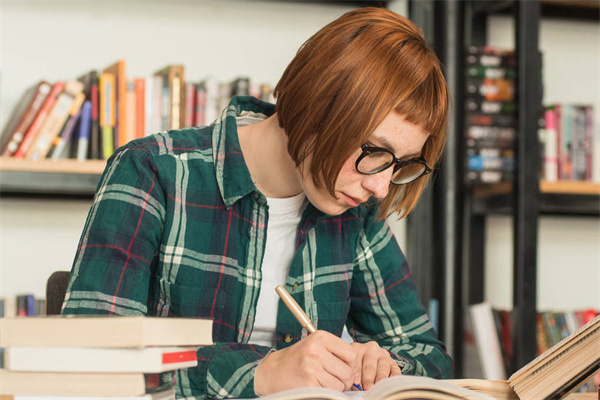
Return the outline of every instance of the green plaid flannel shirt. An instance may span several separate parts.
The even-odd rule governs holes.
[[[206,317],[214,319],[213,334],[214,346],[200,347],[197,352],[198,367],[177,371],[177,396],[199,398],[254,397],[254,374],[257,366],[272,348],[248,343],[253,326],[262,278],[261,271],[268,220],[268,206],[265,198],[254,186],[240,149],[235,118],[242,112],[254,112],[271,116],[275,111],[275,106],[250,97],[235,97],[213,126],[161,133],[133,141],[117,150],[110,159],[101,179],[79,243],[62,312],[66,314],[109,314],[172,317]],[[386,222],[376,220],[377,206],[360,206],[337,216],[327,216],[308,203],[298,228],[295,253],[285,286],[318,328],[340,336],[345,324],[354,340],[361,342],[375,340],[397,360],[403,373],[445,378],[451,373],[451,361],[418,300],[418,292],[405,259]],[[276,331],[277,349],[288,347],[306,336],[306,332],[280,301],[278,307]]]

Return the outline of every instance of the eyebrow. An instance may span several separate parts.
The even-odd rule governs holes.
[[[396,157],[393,147],[389,141],[384,137],[375,136],[374,138],[379,142],[381,143],[382,147],[383,147],[391,151]],[[415,157],[419,157],[421,154],[421,152],[415,152],[417,153],[409,154],[405,155],[401,157],[399,157],[400,160],[404,160],[409,159]]]

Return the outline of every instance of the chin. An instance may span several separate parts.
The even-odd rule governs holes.
[[[322,202],[312,203],[315,207],[324,213],[331,216],[335,216],[340,215],[352,207],[347,206],[343,206],[335,202],[331,201],[332,202]]]

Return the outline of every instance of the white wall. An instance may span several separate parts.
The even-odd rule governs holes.
[[[542,216],[539,225],[537,302],[540,310],[593,307],[600,310],[600,219],[589,217],[572,217]],[[594,104],[596,136],[600,130],[600,32],[598,23],[543,19],[540,29],[540,47],[543,54],[544,104],[567,102]],[[512,251],[512,218],[503,216],[495,216],[487,218],[486,235],[486,284],[485,288],[486,298],[495,306],[508,309],[512,308]],[[514,48],[514,26],[510,17],[493,17],[488,20],[488,44],[504,48]],[[600,160],[600,151],[596,150],[595,161]],[[598,164],[596,164],[596,178],[598,173]]]
[[[243,74],[259,82],[275,84],[301,44],[320,28],[355,7],[341,4],[323,4],[292,2],[215,0],[175,1],[162,0],[142,3],[137,1],[62,1],[42,2],[1,0],[0,5],[0,127],[26,88],[42,78],[51,81],[79,76],[91,69],[105,67],[120,58],[127,59],[127,75],[145,77],[169,63],[185,64],[187,80],[199,80],[208,75],[226,81]],[[77,245],[91,201],[81,200],[64,200],[1,198],[0,206],[0,297],[27,292],[43,298],[46,278],[55,270],[71,268]],[[401,245],[405,242],[405,223],[393,221],[393,228]],[[406,1],[400,0],[392,3],[394,12],[406,13]]]

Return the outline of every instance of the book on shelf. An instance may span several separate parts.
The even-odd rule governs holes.
[[[195,346],[212,344],[212,320],[195,318],[166,318],[137,316],[67,315],[24,318],[4,318],[0,320],[0,328],[2,332],[0,336],[0,347],[23,346],[101,347],[120,348],[155,346]],[[43,332],[43,334],[32,334],[32,332]]]
[[[67,397],[63,396],[47,396],[43,395],[39,396],[25,395],[0,395],[0,400],[99,400],[99,397],[91,396],[79,396],[75,397],[71,396]],[[111,396],[109,400],[175,400],[175,392],[172,388],[167,390],[159,391],[137,396]]]
[[[74,105],[77,111],[83,102],[84,96],[81,92],[84,88],[80,81],[71,80],[66,82],[62,93],[60,93],[54,105],[44,121],[40,129],[25,156],[29,160],[37,160],[45,158],[54,140],[60,133],[61,128],[64,126]]]
[[[441,380],[420,376],[403,375],[387,378],[380,381],[363,393],[351,392],[339,392],[328,388],[308,387],[287,390],[264,397],[266,399],[289,400],[314,399],[333,400],[349,400],[358,398],[368,400],[386,400],[419,399],[456,400],[466,399],[473,400],[484,400],[501,399],[514,400],[518,399],[506,381],[488,381],[473,379],[464,379]]]
[[[115,149],[114,131],[116,124],[116,78],[114,74],[102,72],[99,77],[99,115],[100,131],[102,147],[101,150],[102,158],[108,159]]]
[[[599,315],[578,330],[566,337],[509,377],[509,382],[520,398],[560,398],[571,392],[600,370],[600,319]]]
[[[52,87],[49,94],[46,97],[43,103],[32,122],[24,134],[23,138],[18,148],[13,155],[16,158],[24,158],[31,145],[35,139],[46,117],[56,102],[57,98],[64,88],[64,82],[58,80]]]
[[[465,165],[466,169],[465,180],[468,185],[477,184],[494,183],[511,180],[514,175],[514,144],[516,133],[516,111],[514,99],[515,66],[514,51],[501,49],[488,46],[470,46],[466,49],[465,104],[465,134],[466,154]],[[494,151],[499,154],[488,154]]]
[[[97,70],[92,70],[79,78],[79,81],[84,84],[84,92],[86,101],[89,101],[91,105],[90,124],[89,140],[88,153],[87,159],[102,159],[101,148],[102,150],[99,117],[99,76]]]
[[[71,139],[73,131],[79,120],[81,118],[83,101],[85,97],[84,93],[80,93],[73,103],[69,111],[67,119],[64,124],[59,133],[55,138],[50,148],[47,153],[46,157],[55,160],[60,159],[66,151],[67,145],[71,143]]]
[[[156,94],[160,93],[160,101],[157,103],[160,104],[161,131],[167,130],[180,129],[185,126],[185,103],[186,99],[185,94],[185,70],[183,65],[169,65],[155,72],[154,76],[159,78],[154,81],[154,85],[161,85],[156,89]]]
[[[92,105],[90,101],[86,100],[83,106],[81,115],[81,119],[79,127],[79,132],[77,136],[77,140],[73,142],[74,151],[76,147],[76,157],[78,161],[85,161],[89,155],[89,149],[91,138],[90,136],[93,130],[92,125],[94,123],[92,120]]]
[[[43,105],[52,88],[51,84],[43,80],[28,89],[27,89],[13,110],[3,130],[2,137],[0,144],[2,151],[1,156],[12,156],[18,149],[27,131],[33,122]]]
[[[542,137],[544,151],[543,158],[543,175],[545,180],[549,181],[566,180],[589,181],[593,180],[594,158],[599,156],[593,154],[597,140],[594,136],[593,105],[578,105],[567,103],[548,105],[545,110],[545,127]]]
[[[47,372],[127,372],[158,373],[197,366],[196,347],[162,347],[128,348],[62,347],[28,347],[12,346],[5,349],[4,362],[4,368],[12,371]]]
[[[470,318],[472,322],[474,336],[484,379],[497,380],[506,380],[506,372],[502,353],[501,346],[491,305],[487,302],[482,303],[471,305],[469,309]]]
[[[134,138],[134,132],[129,132],[127,124],[128,109],[127,92],[126,61],[121,59],[116,62],[103,69],[102,73],[110,74],[114,76],[114,93],[115,111],[113,133],[113,141],[115,149],[124,145]]]
[[[0,394],[7,395],[58,396],[92,396],[98,398],[116,396],[138,396],[172,389],[174,384],[174,375],[173,371],[149,374],[139,373],[66,373],[44,372],[22,372],[0,369]]]

